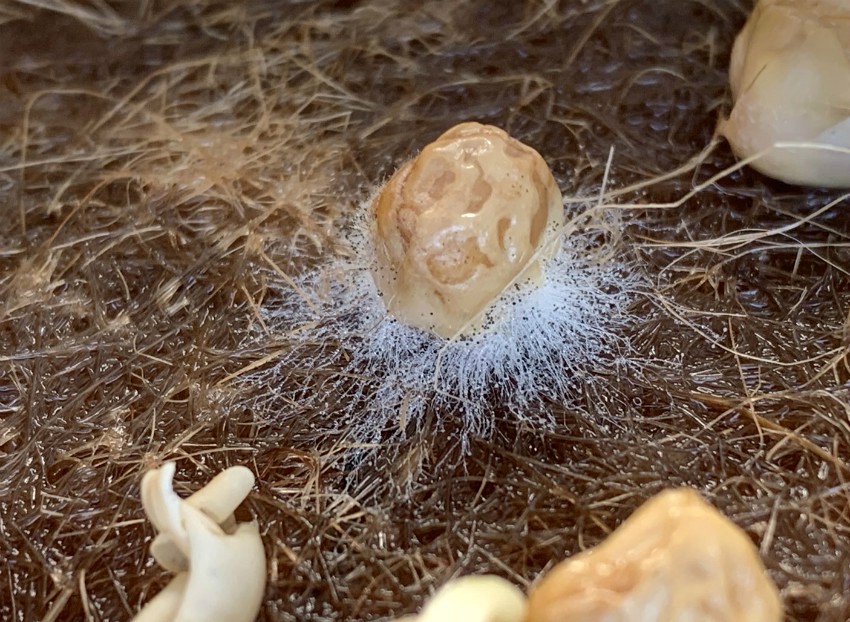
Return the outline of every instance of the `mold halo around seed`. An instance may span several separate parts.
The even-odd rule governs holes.
[[[609,378],[635,363],[625,332],[631,304],[643,281],[619,246],[617,213],[592,204],[564,209],[557,183],[541,155],[493,126],[465,123],[447,131],[362,202],[342,232],[341,251],[291,283],[269,272],[269,301],[263,309],[261,339],[267,339],[266,327],[277,340],[274,364],[239,376],[249,387],[250,409],[267,412],[285,425],[288,417],[302,426],[305,411],[310,413],[310,443],[343,444],[349,452],[335,452],[349,467],[391,452],[393,444],[450,426],[463,456],[472,436],[488,437],[494,427],[494,412],[538,426],[550,426],[553,417],[546,402],[577,406],[597,383],[613,399]]]

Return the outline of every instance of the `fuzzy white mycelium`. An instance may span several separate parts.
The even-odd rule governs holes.
[[[565,212],[556,182],[541,155],[494,126],[466,122],[446,132],[405,165],[362,205],[346,233],[350,252],[291,283],[272,278],[273,300],[264,309],[264,322],[282,343],[275,364],[242,377],[244,382],[264,388],[266,404],[253,402],[254,407],[285,403],[331,411],[330,424],[360,457],[423,429],[426,414],[459,421],[461,448],[467,448],[469,434],[487,435],[492,430],[494,409],[543,425],[551,420],[545,401],[568,402],[601,370],[611,371],[628,359],[628,342],[620,333],[638,279],[597,228],[583,226],[588,212]]]

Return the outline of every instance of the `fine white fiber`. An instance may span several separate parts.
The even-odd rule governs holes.
[[[423,432],[426,420],[436,423],[436,430],[443,430],[451,419],[462,453],[468,452],[471,436],[489,436],[497,412],[540,427],[554,424],[547,402],[569,405],[578,401],[586,384],[600,385],[634,363],[626,332],[630,303],[642,284],[634,265],[617,247],[618,214],[597,206],[569,207],[567,224],[560,232],[560,249],[545,264],[542,284],[514,284],[490,306],[480,330],[451,340],[405,325],[388,314],[373,278],[374,256],[370,232],[372,197],[362,203],[344,235],[348,251],[289,282],[270,270],[267,301],[261,311],[263,328],[257,341],[272,339],[276,358],[265,367],[241,375],[241,382],[252,389],[250,407],[284,423],[309,413],[310,426],[328,426],[323,431],[341,443],[347,464],[358,464],[399,441]],[[318,424],[317,411],[327,414]]]

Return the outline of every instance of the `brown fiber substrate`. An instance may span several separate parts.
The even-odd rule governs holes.
[[[178,491],[188,494],[229,464],[247,464],[259,479],[238,517],[259,520],[269,562],[269,579],[260,621],[377,620],[416,610],[432,590],[456,574],[493,571],[525,587],[551,564],[600,540],[651,495],[668,486],[692,485],[750,534],[781,591],[790,620],[841,621],[850,617],[850,423],[850,207],[840,194],[786,187],[746,170],[730,171],[681,202],[688,192],[736,162],[724,142],[709,148],[717,121],[729,106],[726,71],[732,41],[750,6],[736,0],[322,1],[55,0],[51,2],[0,1],[0,538],[0,620],[126,620],[169,579],[146,552],[153,533],[141,510],[138,485],[145,469],[176,458]],[[349,473],[327,455],[335,447],[320,435],[333,410],[281,403],[287,418],[248,407],[265,389],[239,383],[244,371],[272,362],[287,336],[261,335],[268,280],[298,275],[333,253],[347,214],[405,159],[454,123],[471,119],[498,125],[544,154],[566,195],[596,198],[613,148],[605,199],[624,213],[623,245],[649,285],[634,303],[629,333],[639,372],[590,381],[577,406],[549,405],[557,423],[551,430],[516,425],[494,405],[495,434],[472,442],[470,456],[459,457],[451,426],[386,450],[386,459]],[[293,378],[335,373],[304,367]]]

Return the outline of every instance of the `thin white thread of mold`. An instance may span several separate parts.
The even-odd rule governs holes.
[[[373,254],[368,222],[371,198],[361,205],[345,237],[352,256],[332,258],[315,270],[295,279],[295,286],[269,271],[270,302],[261,309],[263,322],[275,337],[275,349],[282,354],[270,365],[240,377],[252,391],[251,407],[276,418],[311,417],[310,427],[321,426],[335,438],[343,437],[350,463],[359,463],[391,444],[421,431],[428,412],[436,414],[438,430],[451,417],[460,424],[459,444],[465,454],[471,435],[487,436],[492,432],[494,410],[510,413],[518,421],[547,426],[553,423],[546,401],[570,405],[579,401],[584,384],[610,382],[611,376],[622,372],[635,361],[623,329],[629,321],[629,306],[641,284],[634,267],[600,243],[598,231],[561,233],[560,250],[544,264],[544,282],[537,288],[523,285],[510,288],[487,315],[484,328],[472,337],[447,340],[399,322],[388,314],[372,277]]]

